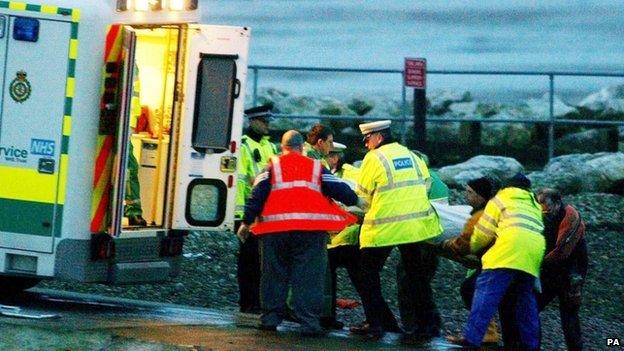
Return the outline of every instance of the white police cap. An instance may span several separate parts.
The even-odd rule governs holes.
[[[347,147],[346,145],[335,141],[333,141],[333,145],[330,151],[331,152],[340,152],[344,151]]]
[[[359,127],[363,135],[366,135],[373,132],[377,132],[386,129],[390,127],[391,121],[389,120],[380,120],[382,121],[377,121],[368,123],[360,124]]]

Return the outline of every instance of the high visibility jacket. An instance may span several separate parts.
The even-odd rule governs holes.
[[[133,67],[133,86],[131,99],[130,110],[130,119],[129,124],[132,130],[136,129],[139,118],[141,114],[140,87],[139,69],[136,63]]]
[[[357,221],[356,217],[346,212],[322,193],[322,167],[319,160],[314,160],[296,153],[291,153],[279,157],[275,156],[270,159],[269,166],[271,188],[258,221],[252,226],[251,231],[257,235],[290,231],[338,231]]]
[[[249,137],[245,134],[242,138],[240,154],[240,160],[238,164],[237,191],[237,198],[235,216],[236,219],[241,219],[243,216],[245,203],[250,195],[254,180],[258,174],[266,168],[269,159],[278,153],[277,147],[269,141],[269,137],[265,136],[258,142]]]
[[[304,143],[303,155],[304,155],[313,159],[320,160],[322,165],[329,170],[330,168],[329,164],[326,158],[320,153],[313,148],[312,145],[307,142]]]
[[[508,187],[499,191],[494,198],[488,202],[481,217],[475,226],[471,241],[471,251],[476,254],[491,245],[482,257],[482,269],[510,268],[523,271],[537,277],[539,273],[545,250],[545,240],[543,234],[544,228],[540,206],[531,192],[516,187]]]
[[[359,224],[353,224],[338,232],[330,232],[330,241],[326,247],[329,249],[341,246],[352,245],[358,245],[360,226]],[[347,182],[351,188],[355,188],[355,185],[360,172],[359,168],[353,166],[349,164],[344,164],[340,170],[335,175],[340,174],[340,178]]]
[[[382,247],[423,241],[441,234],[442,228],[437,214],[429,202],[426,185],[430,177],[429,171],[424,161],[402,145],[391,142],[367,153],[362,163],[360,175],[357,182],[356,192],[370,207],[365,216],[360,234],[360,247]]]

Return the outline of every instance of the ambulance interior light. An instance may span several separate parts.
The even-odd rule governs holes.
[[[198,6],[198,0],[117,0],[117,11],[126,11],[131,9],[137,11],[157,11],[166,8],[173,11],[192,10],[196,10]]]

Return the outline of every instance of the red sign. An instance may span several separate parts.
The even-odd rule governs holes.
[[[416,89],[426,89],[426,59],[422,58],[405,58],[404,77],[404,85],[408,87],[412,87]]]

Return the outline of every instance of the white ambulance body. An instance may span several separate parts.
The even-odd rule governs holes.
[[[0,1],[0,60],[2,95],[0,102],[0,289],[23,289],[46,277],[86,282],[127,283],[165,280],[178,273],[184,239],[189,230],[232,230],[235,203],[236,159],[241,137],[249,35],[249,28],[199,25],[195,23],[200,17],[197,0],[29,0],[28,3]],[[141,205],[147,225],[129,225],[123,211],[129,179],[128,164],[130,151],[137,160]],[[137,123],[131,122],[135,97],[141,114]]]

